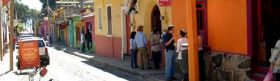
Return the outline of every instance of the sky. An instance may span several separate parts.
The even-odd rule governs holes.
[[[29,7],[29,8],[39,10],[40,11],[42,7],[42,3],[38,0],[21,0],[21,2]]]

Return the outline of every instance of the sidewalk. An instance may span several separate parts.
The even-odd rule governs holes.
[[[51,47],[53,47],[57,49],[58,50],[62,50],[67,53],[83,58],[88,60],[90,64],[91,63],[96,63],[100,64],[105,67],[110,67],[110,69],[123,71],[126,72],[127,72],[140,78],[146,79],[144,80],[147,81],[164,81],[165,79],[165,73],[164,68],[162,68],[159,70],[153,70],[155,69],[149,70],[140,70],[139,68],[135,69],[132,69],[130,66],[130,58],[127,58],[123,60],[119,60],[107,57],[105,57],[98,55],[94,53],[83,53],[79,50],[74,48],[70,48],[58,45],[51,45]]]

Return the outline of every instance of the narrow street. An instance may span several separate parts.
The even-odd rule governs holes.
[[[49,47],[49,51],[51,62],[49,66],[47,67],[48,71],[48,72],[45,77],[41,77],[41,81],[74,81],[144,81],[136,77],[124,72],[119,71],[115,71],[111,69],[108,67],[104,67],[99,65],[95,63],[90,63],[85,59],[66,53],[62,51],[57,50],[52,47]],[[0,81],[11,81],[11,79],[13,79],[12,81],[28,81],[28,77],[27,72],[29,72],[32,70],[26,71],[26,70],[21,73],[23,74],[17,75],[16,66],[13,71],[6,74],[1,75],[7,71],[1,72],[0,79]],[[39,75],[38,73],[35,77],[35,81],[39,81]],[[8,66],[5,67],[8,68]]]

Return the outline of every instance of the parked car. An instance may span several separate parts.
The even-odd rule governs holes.
[[[40,66],[45,67],[50,64],[50,62],[48,52],[48,47],[45,41],[44,40],[44,39],[36,37],[26,37],[19,40],[20,41],[28,41],[26,40],[30,41],[34,41],[34,40],[38,41],[39,52],[40,58]]]

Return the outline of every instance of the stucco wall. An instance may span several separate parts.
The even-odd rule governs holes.
[[[159,5],[159,1],[157,0],[138,0],[138,5],[139,9],[138,7],[139,14],[138,14],[134,16],[136,27],[134,28],[137,28],[137,26],[142,25],[144,26],[144,32],[146,33],[148,41],[149,39],[150,41],[150,36],[152,31],[151,28],[151,19],[152,11],[154,7],[154,6],[158,6],[160,10],[161,16],[165,16],[164,17],[165,20],[160,21],[162,22],[162,29],[167,29],[167,26],[171,24],[172,24],[171,10],[171,6],[167,7],[160,7]]]
[[[247,17],[247,13],[246,0],[209,0],[208,2],[207,0],[208,14],[208,42],[211,49],[215,51],[226,52],[234,53],[239,54],[247,54]]]
[[[180,29],[185,29],[186,31],[187,27],[187,23],[186,25],[187,20],[186,15],[186,6],[185,8],[186,4],[186,0],[172,0],[172,15],[173,13],[172,18],[173,24],[175,28],[174,31],[175,29],[175,36],[174,34],[175,39],[178,39],[179,37],[178,33]]]
[[[95,23],[96,34],[99,35],[108,35],[108,24],[107,20],[108,22],[107,13],[107,6],[111,6],[112,14],[112,36],[115,37],[121,37],[121,7],[123,3],[123,0],[94,0],[95,4],[94,6],[95,12],[95,19],[96,25]],[[98,16],[99,18],[98,12],[98,8],[101,8],[102,20],[102,29],[99,29],[98,23],[99,25]]]

